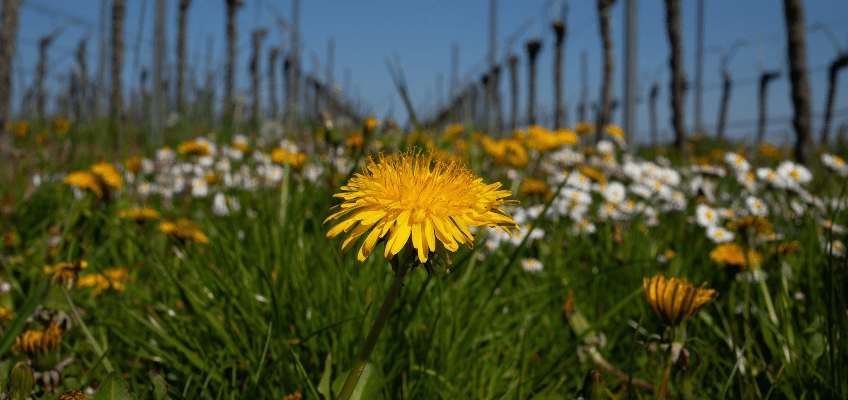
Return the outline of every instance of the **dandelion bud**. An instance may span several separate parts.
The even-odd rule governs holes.
[[[10,390],[9,397],[11,399],[26,399],[32,391],[34,386],[34,378],[33,373],[29,365],[26,362],[22,361],[14,365],[9,375],[8,382]]]

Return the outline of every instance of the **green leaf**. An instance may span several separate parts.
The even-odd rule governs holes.
[[[327,399],[332,399],[333,397],[330,391],[330,384],[332,371],[331,366],[331,355],[329,352],[325,361],[325,368],[323,372],[318,386],[317,391]]]
[[[823,334],[816,332],[811,337],[808,346],[808,351],[813,361],[819,358],[824,354],[826,347],[826,340]]]
[[[138,400],[136,396],[130,391],[128,386],[115,372],[111,372],[100,385],[93,400]]]
[[[368,362],[365,366],[357,384],[350,398],[352,400],[362,400],[381,399],[383,398],[381,390],[384,382],[384,378],[379,368],[372,362]],[[340,392],[350,371],[346,371],[339,376],[333,383],[332,388],[335,393]]]
[[[168,398],[167,389],[167,384],[161,375],[157,374],[152,374],[151,378],[153,386],[153,398],[156,400],[165,400]]]

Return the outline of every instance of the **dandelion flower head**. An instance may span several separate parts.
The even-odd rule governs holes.
[[[691,318],[718,296],[717,291],[703,287],[697,288],[690,284],[684,279],[671,278],[667,279],[661,275],[657,275],[651,278],[643,278],[643,286],[645,290],[647,301],[652,310],[666,326],[675,326]]]
[[[508,228],[519,228],[511,217],[500,205],[516,205],[519,201],[503,199],[511,195],[511,191],[499,190],[501,183],[487,184],[460,164],[435,158],[432,153],[425,155],[415,149],[405,153],[386,156],[382,154],[377,162],[370,157],[362,167],[363,172],[355,174],[336,196],[345,199],[324,222],[350,214],[347,218],[336,225],[328,232],[327,237],[332,238],[343,232],[351,232],[343,243],[343,251],[349,250],[359,238],[369,232],[358,254],[358,260],[365,261],[381,238],[386,240],[384,257],[392,259],[410,242],[416,250],[420,262],[427,262],[432,251],[447,259],[445,250],[453,252],[462,244],[472,247],[474,240],[468,226],[500,227],[511,234]]]

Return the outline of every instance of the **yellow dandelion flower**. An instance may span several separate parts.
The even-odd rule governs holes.
[[[595,125],[587,122],[580,122],[578,123],[577,123],[574,129],[578,134],[587,134],[595,132]]]
[[[448,125],[445,129],[443,133],[442,140],[444,141],[451,142],[458,138],[461,134],[465,132],[465,127],[461,124],[454,124]]]
[[[70,125],[70,123],[68,119],[64,117],[59,117],[54,123],[54,131],[59,134],[61,135],[66,133],[69,129]]]
[[[207,143],[203,143],[195,141],[188,141],[179,145],[177,150],[181,154],[189,156],[203,156],[208,155],[210,151]]]
[[[561,143],[565,145],[575,145],[579,143],[579,139],[577,135],[574,131],[566,129],[561,129],[556,131],[556,135]]]
[[[367,133],[373,132],[379,123],[379,119],[378,121],[373,115],[369,115],[366,119],[363,124],[364,131]]]
[[[137,207],[132,207],[132,208],[121,210],[118,217],[126,219],[131,219],[139,223],[160,218],[160,213],[152,208],[145,207],[141,208]]]
[[[142,158],[139,156],[133,156],[124,161],[124,165],[126,169],[134,174],[138,174],[141,169],[142,163]]]
[[[121,190],[122,186],[122,180],[121,176],[111,164],[103,162],[93,165],[90,170],[100,181],[102,187],[117,191]]]
[[[27,121],[20,121],[16,126],[14,132],[15,136],[21,139],[25,138],[30,129],[30,123]]]
[[[519,195],[526,196],[537,196],[546,201],[553,195],[550,185],[540,180],[532,178],[528,178],[523,180],[518,190]]]
[[[594,181],[600,184],[605,184],[607,181],[607,179],[602,172],[596,169],[591,168],[587,166],[579,166],[579,172]]]
[[[162,222],[158,227],[159,230],[183,242],[209,243],[209,239],[205,234],[201,232],[195,224],[189,220],[185,219],[180,219],[175,222],[167,221]]]
[[[346,141],[348,146],[350,147],[357,148],[361,147],[365,142],[365,138],[363,134],[356,132],[358,133],[354,133],[347,137]]]
[[[0,307],[0,321],[10,321],[15,318],[15,314],[10,307]]]
[[[695,315],[719,295],[715,290],[705,288],[705,284],[698,289],[683,279],[672,278],[668,279],[661,275],[657,275],[652,278],[643,278],[643,285],[648,303],[652,310],[660,319],[664,325],[672,327],[682,323]]]
[[[447,259],[445,250],[453,252],[463,243],[472,248],[473,238],[468,226],[502,227],[508,234],[510,227],[519,228],[509,214],[499,206],[507,204],[518,204],[517,201],[503,199],[511,195],[509,191],[499,190],[501,183],[486,184],[462,165],[454,162],[449,163],[414,150],[389,156],[381,155],[379,161],[369,158],[362,167],[363,173],[356,173],[337,196],[345,202],[332,208],[333,213],[323,223],[352,213],[347,219],[337,224],[328,232],[327,237],[332,238],[343,232],[352,231],[342,245],[343,252],[349,250],[360,237],[370,230],[358,254],[358,259],[364,262],[382,237],[386,239],[384,257],[393,258],[410,242],[417,251],[420,262],[425,263],[433,251]]]
[[[711,251],[710,258],[717,263],[725,264],[746,268],[749,264],[756,268],[761,265],[762,257],[759,253],[751,249],[748,252],[747,258],[741,246],[735,243],[725,243],[719,245]]]
[[[64,183],[75,186],[83,190],[87,190],[95,194],[96,197],[101,198],[103,197],[103,189],[96,175],[87,171],[76,171],[67,175],[64,180]]]
[[[271,156],[272,161],[278,164],[282,165],[289,164],[294,169],[299,170],[303,168],[306,163],[307,159],[307,155],[302,153],[293,153],[281,148],[277,148],[272,151]]]
[[[284,400],[301,400],[303,399],[303,395],[298,391],[296,391],[292,394],[290,394],[285,397]]]
[[[614,137],[623,138],[621,139],[625,138],[625,136],[624,132],[619,126],[615,125],[607,125],[606,128],[606,132],[610,135]]]

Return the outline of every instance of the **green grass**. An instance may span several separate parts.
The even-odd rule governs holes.
[[[662,214],[660,226],[645,228],[640,218],[621,224],[621,243],[614,240],[614,222],[597,222],[596,234],[573,234],[570,223],[542,218],[537,223],[546,236],[517,248],[506,244],[490,253],[479,239],[473,250],[464,247],[451,256],[455,262],[449,274],[429,275],[420,267],[407,276],[371,359],[378,369],[382,396],[387,399],[575,399],[584,390],[584,376],[596,366],[587,352],[586,336],[576,336],[561,307],[569,292],[594,332],[602,336],[599,353],[620,371],[655,384],[660,383],[669,352],[661,345],[671,337],[649,309],[642,293],[642,278],[661,273],[717,289],[721,296],[686,325],[689,372],[675,368],[668,388],[689,398],[765,399],[824,399],[848,397],[848,374],[845,303],[846,259],[829,256],[821,249],[816,212],[798,221],[779,216],[772,218],[778,232],[802,244],[803,251],[781,260],[762,247],[767,293],[774,306],[777,324],[769,317],[763,292],[757,283],[737,280],[733,271],[712,261],[708,255],[714,247],[697,225],[687,221],[695,204],[691,199],[688,212]],[[152,398],[156,383],[165,380],[169,398],[282,398],[299,390],[308,399],[325,397],[317,389],[326,369],[336,381],[352,365],[393,276],[389,262],[381,257],[382,244],[366,262],[357,262],[355,252],[341,253],[341,239],[326,239],[324,221],[340,185],[291,181],[273,188],[234,192],[242,209],[225,218],[211,214],[211,200],[176,196],[169,205],[156,198],[145,202],[170,220],[185,216],[199,223],[209,238],[208,244],[183,244],[165,236],[154,221],[140,224],[118,218],[118,211],[136,202],[124,192],[111,201],[96,201],[90,193],[77,201],[68,186],[50,182],[27,192],[22,174],[4,192],[14,197],[13,210],[0,216],[0,229],[19,233],[20,244],[2,247],[0,276],[12,287],[0,300],[23,318],[30,315],[24,304],[34,297],[45,311],[19,325],[5,321],[0,343],[10,345],[22,328],[43,326],[47,313],[73,313],[55,283],[43,299],[37,296],[46,276],[41,267],[65,260],[87,259],[89,266],[82,275],[125,266],[130,270],[125,291],[107,290],[94,297],[91,290],[72,288],[69,293],[87,329],[106,354],[101,358],[76,322],[64,335],[59,354],[76,358],[63,372],[59,389],[95,387],[107,376],[107,359],[139,398]],[[58,164],[47,154],[31,158],[24,172],[38,171],[43,175],[87,168],[97,156],[85,150]],[[624,390],[628,381],[607,373],[599,398],[646,399],[655,396],[642,389]],[[816,181],[809,187],[818,195],[840,196],[846,182],[815,168]],[[88,131],[73,130],[67,134],[80,147],[102,148]],[[545,265],[542,274],[530,274],[521,269],[521,257],[536,257]],[[0,367],[27,358],[0,345]],[[503,169],[477,170],[489,182],[503,178]],[[667,264],[657,263],[657,256],[672,248],[677,255]],[[845,226],[848,219],[842,209],[828,217]],[[718,190],[733,193],[738,189],[729,177]],[[20,147],[31,154],[40,152],[34,143],[21,141]],[[55,399],[39,384],[32,396]],[[133,147],[132,154],[153,155],[153,149]],[[0,373],[0,386],[8,391],[5,373]],[[176,137],[189,138],[192,133],[178,130]],[[535,203],[533,199],[521,198],[524,207]],[[51,242],[51,226],[60,238]],[[725,145],[706,142],[709,149]]]

